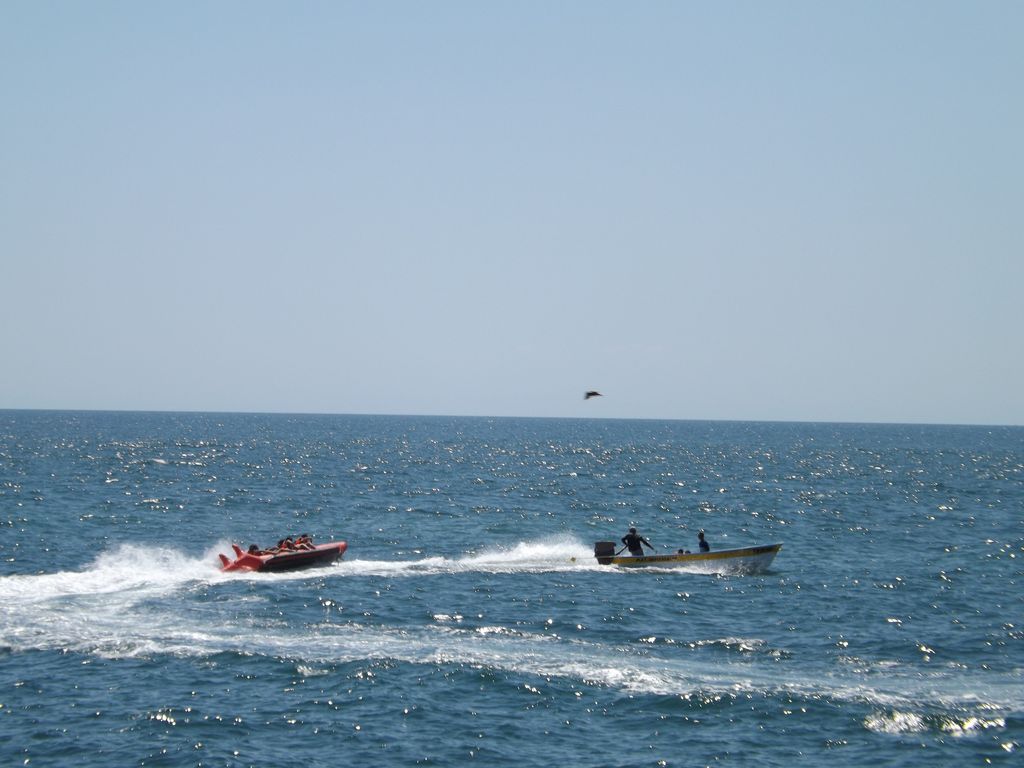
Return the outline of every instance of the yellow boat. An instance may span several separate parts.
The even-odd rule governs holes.
[[[656,555],[622,556],[616,553],[616,542],[601,541],[595,543],[594,556],[600,564],[628,567],[685,568],[689,570],[709,573],[750,574],[763,572],[767,569],[781,548],[782,543],[695,553],[679,552],[675,554]]]

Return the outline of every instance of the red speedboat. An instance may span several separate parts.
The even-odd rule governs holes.
[[[294,549],[271,552],[245,552],[237,545],[231,544],[237,559],[232,561],[226,555],[218,554],[222,564],[222,571],[261,571],[272,572],[304,568],[329,564],[341,558],[347,547],[347,542],[343,541],[317,545],[304,549]]]

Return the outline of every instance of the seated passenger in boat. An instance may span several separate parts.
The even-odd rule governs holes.
[[[293,539],[289,536],[278,541],[276,545],[252,554],[274,555],[305,550],[313,550],[317,548],[312,544],[311,537],[306,533]]]
[[[251,544],[247,552],[248,554],[257,556],[263,553],[261,551],[257,544]]]

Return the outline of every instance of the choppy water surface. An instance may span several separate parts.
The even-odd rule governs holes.
[[[905,766],[1019,764],[1024,736],[1024,428],[995,428],[377,417],[0,412],[0,765],[337,765],[368,761],[386,765],[686,765],[899,764]],[[620,537],[634,524],[663,551],[693,546],[700,528],[715,547],[777,542],[784,545],[770,572],[755,576],[717,576],[671,571],[627,571],[595,565],[592,541]],[[308,530],[320,540],[346,539],[350,552],[332,567],[277,575],[220,574],[215,553]]]

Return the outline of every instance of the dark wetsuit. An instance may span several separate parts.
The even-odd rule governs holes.
[[[621,539],[622,543],[627,546],[631,555],[638,556],[642,556],[643,552],[642,545],[645,544],[653,550],[653,546],[649,542],[638,534],[629,533]]]
[[[703,539],[699,539],[699,548],[701,552],[709,552],[710,548],[709,544]]]

